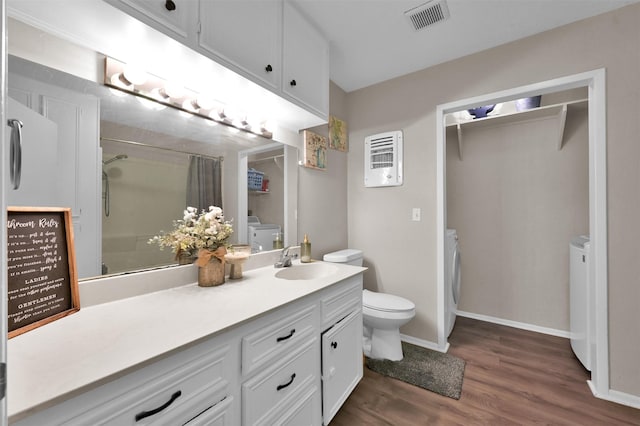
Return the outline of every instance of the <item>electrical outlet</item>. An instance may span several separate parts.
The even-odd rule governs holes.
[[[415,221],[420,221],[421,219],[421,209],[419,208],[413,208],[412,211],[412,220]]]

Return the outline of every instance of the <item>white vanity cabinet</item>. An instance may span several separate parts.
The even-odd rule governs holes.
[[[193,43],[196,37],[198,18],[197,12],[198,2],[195,0],[103,0],[150,26],[187,45]]]
[[[198,416],[221,419],[222,424],[234,425],[238,420],[237,402],[233,395],[234,372],[238,367],[238,350],[224,335],[175,354],[118,379],[68,400],[16,423],[17,426],[32,425],[114,425],[118,426],[184,424],[191,421],[197,424]]]
[[[124,371],[91,363],[92,352],[77,360],[73,348],[60,348],[52,357],[69,361],[66,374],[56,374],[57,380],[62,380],[75,370],[71,367],[80,362],[92,367],[81,369],[94,377],[85,388],[62,393],[47,402],[31,408],[22,400],[23,411],[11,421],[18,426],[63,425],[275,425],[327,425],[362,377],[362,271],[350,270],[335,281],[306,287],[305,282],[261,280],[262,275],[251,276],[251,271],[245,272],[246,282],[232,283],[207,291],[192,285],[154,293],[136,298],[100,305],[100,315],[81,311],[68,319],[80,321],[83,315],[96,326],[88,330],[92,335],[116,335],[118,340],[94,346],[99,359],[122,363],[121,359],[171,338],[168,334],[187,333],[188,328],[205,328],[219,316],[228,316],[242,310],[243,314],[216,331],[189,338],[169,354],[148,355]],[[159,306],[159,310],[147,314],[148,326],[137,331],[119,330],[101,333],[98,327],[108,327],[108,317],[128,315],[139,304]],[[43,387],[39,374],[19,375],[23,382],[14,395],[22,395],[34,387]],[[159,320],[167,314],[162,307],[173,305],[175,300],[179,300],[170,325]],[[31,359],[15,367],[23,374],[29,368]],[[274,273],[271,265],[260,272],[273,278]],[[110,375],[102,377],[91,370],[110,371]],[[163,330],[153,330],[151,324],[164,324]],[[146,341],[133,340],[141,332]],[[165,328],[178,322],[179,328]],[[140,316],[132,315],[124,324]],[[42,344],[37,338],[32,348]],[[265,306],[261,301],[272,298]],[[179,322],[188,317],[190,322]]]
[[[278,0],[248,1],[225,0],[221,1],[199,1],[199,16],[200,22],[198,38],[198,46],[205,54],[214,56],[220,63],[261,84],[271,90],[279,90],[282,71],[281,59],[282,21],[282,2]]]

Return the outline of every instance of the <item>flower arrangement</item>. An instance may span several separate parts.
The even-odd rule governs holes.
[[[178,258],[183,253],[198,254],[198,258],[207,257],[207,262],[212,254],[206,256],[206,252],[215,253],[215,257],[223,259],[228,245],[228,240],[233,232],[232,224],[224,219],[222,208],[210,206],[208,211],[202,210],[199,214],[196,208],[189,207],[185,210],[183,220],[174,220],[174,228],[172,232],[153,237],[149,240],[149,244],[158,244],[161,249],[169,246]]]

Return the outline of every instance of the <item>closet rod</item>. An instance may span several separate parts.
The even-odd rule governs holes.
[[[272,156],[259,158],[260,159],[250,160],[247,162],[252,163],[253,163],[270,160],[274,160],[280,158],[284,158],[284,154],[279,154],[281,155],[276,155]]]
[[[206,158],[215,159],[222,161],[224,160],[224,156],[213,156],[201,154],[196,154],[184,151],[177,150],[170,148],[163,147],[157,146],[135,141],[119,139],[110,138],[101,136],[99,140],[133,145],[137,146],[146,147],[187,155],[194,155]]]

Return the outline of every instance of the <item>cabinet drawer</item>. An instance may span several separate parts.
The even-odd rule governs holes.
[[[273,362],[280,356],[296,347],[313,331],[315,323],[315,305],[301,310],[300,310],[266,327],[260,329],[253,333],[242,338],[242,371],[245,375],[253,371],[269,362]]]
[[[249,425],[270,424],[270,420],[288,406],[294,399],[298,399],[306,388],[315,382],[319,381],[318,371],[319,361],[319,339],[314,336],[290,356],[272,368],[248,381],[242,385],[242,424]]]
[[[229,397],[224,400],[204,411],[188,422],[183,425],[186,426],[224,426],[226,425],[231,426],[234,424],[231,412],[234,399],[233,397]]]
[[[269,420],[267,424],[275,424],[285,426],[304,426],[321,425],[321,419],[320,393],[318,387],[314,385],[310,388],[302,391],[292,407],[286,409],[284,414],[279,416],[273,421]]]
[[[339,291],[334,291],[322,298],[321,305],[321,310],[323,330],[332,325],[346,316],[355,309],[361,309],[362,303],[362,275],[348,279],[353,282],[343,285]]]
[[[230,346],[226,345],[190,361],[175,369],[162,372],[162,374],[108,400],[103,400],[101,404],[93,407],[85,407],[89,410],[69,420],[66,425],[82,425],[87,424],[98,425],[122,425],[183,424],[210,407],[224,400],[229,394],[229,383],[227,379],[229,367],[226,363]],[[144,376],[138,376],[138,380],[144,380]],[[163,408],[154,414],[147,414]]]

